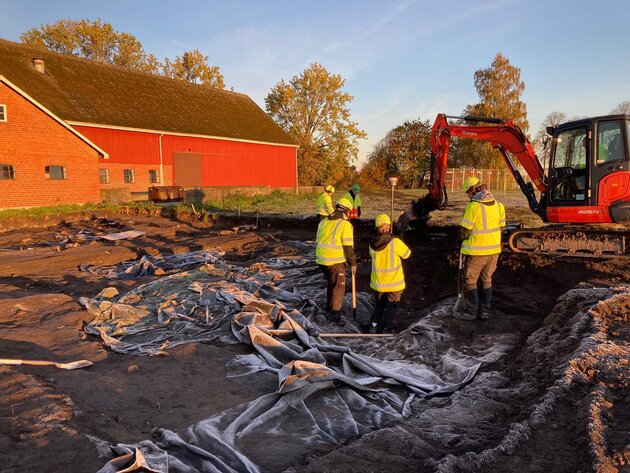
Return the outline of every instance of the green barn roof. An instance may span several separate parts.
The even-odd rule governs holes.
[[[104,64],[0,39],[0,74],[65,121],[208,136],[273,143],[296,145],[295,141],[270,118],[254,101],[244,94],[189,83],[156,75]],[[32,64],[35,57],[45,60],[45,73],[37,72]]]

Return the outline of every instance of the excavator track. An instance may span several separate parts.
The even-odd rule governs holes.
[[[546,228],[515,230],[509,234],[508,243],[510,250],[514,252],[544,254],[559,256],[588,257],[594,258],[611,257],[630,257],[630,231],[627,227],[619,226],[619,228],[607,229],[584,227],[575,227],[555,226]]]

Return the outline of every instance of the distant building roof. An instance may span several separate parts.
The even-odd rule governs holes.
[[[247,140],[272,143],[296,145],[295,140],[277,125],[254,101],[244,94],[189,83],[156,75],[104,64],[0,39],[0,73],[57,116],[69,122],[74,122]],[[38,72],[33,65],[33,58],[44,59],[45,73]]]

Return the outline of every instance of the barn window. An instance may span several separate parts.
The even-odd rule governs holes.
[[[99,169],[100,181],[101,184],[109,184],[110,182],[108,169]]]
[[[6,105],[0,104],[0,122],[6,122],[7,120],[7,116]]]
[[[149,170],[149,182],[155,184],[155,183],[159,183],[159,172],[156,170]]]
[[[5,164],[0,164],[0,180],[6,180],[15,179],[15,173],[13,165]]]
[[[55,180],[62,180],[67,178],[66,170],[64,166],[56,165],[50,165],[45,167],[46,179]]]
[[[135,177],[134,170],[132,169],[125,169],[124,172],[124,182],[127,183],[134,183],[135,181]]]

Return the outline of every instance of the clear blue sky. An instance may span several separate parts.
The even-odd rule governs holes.
[[[475,71],[489,65],[500,50],[520,72],[526,87],[523,99],[528,106],[529,132],[534,136],[546,116],[555,110],[574,116],[606,114],[621,101],[630,100],[630,0],[392,0],[254,0],[210,1],[110,0],[101,2],[86,0],[0,0],[0,37],[18,42],[20,33],[61,18],[99,18],[112,24],[117,31],[133,33],[148,51],[162,60],[198,47],[209,59],[210,64],[220,66],[227,86],[250,96],[264,109],[264,98],[275,83],[299,74],[314,61],[347,79],[345,89],[355,97],[351,105],[352,117],[369,135],[361,144],[361,159],[390,129],[412,118],[433,120],[437,112],[459,114],[466,105],[478,101],[472,78]]]

